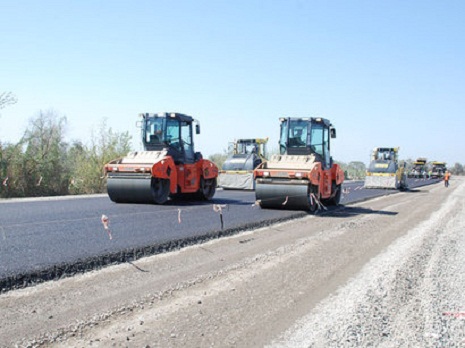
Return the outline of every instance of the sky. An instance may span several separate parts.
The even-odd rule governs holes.
[[[133,149],[141,149],[140,135],[136,122],[142,112],[182,112],[200,120],[201,134],[195,138],[195,148],[206,157],[226,150],[230,141],[238,138],[269,137],[268,149],[277,149],[280,117],[326,117],[338,131],[332,145],[332,157],[339,162],[368,161],[373,147],[399,147],[402,160],[425,157],[430,160],[465,163],[464,111],[465,107],[465,1],[399,0],[246,0],[144,1],[64,0],[54,1],[0,0],[0,92],[13,92],[19,102],[0,110],[0,142],[17,142],[39,111],[51,111],[67,118],[66,139],[89,142],[93,131],[105,120],[114,131],[130,133],[133,137]]]

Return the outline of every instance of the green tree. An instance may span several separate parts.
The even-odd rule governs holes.
[[[459,163],[455,163],[454,167],[450,168],[451,173],[455,175],[463,175],[465,171],[463,165]]]
[[[414,160],[410,158],[409,158],[405,160],[401,160],[399,161],[400,163],[404,162],[405,164],[406,169],[409,171],[413,168],[413,164]]]
[[[53,111],[40,111],[37,117],[30,120],[30,124],[20,141],[20,145],[24,150],[21,163],[22,175],[19,179],[22,180],[21,186],[25,188],[25,192],[28,196],[63,195],[68,193],[69,170],[66,166],[67,145],[64,140],[65,127],[67,122],[66,117],[60,116]]]
[[[22,171],[23,155],[21,147],[19,144],[3,144],[0,148],[0,176],[1,180],[0,193],[0,197],[9,197],[26,196],[26,188],[22,179],[23,174]]]
[[[11,105],[16,103],[17,101],[17,99],[15,95],[10,92],[3,92],[1,93],[0,94],[0,110],[4,108],[8,105]]]
[[[218,168],[221,169],[228,156],[229,155],[225,152],[221,153],[216,153],[212,155],[211,155],[207,158],[214,163],[215,163]]]
[[[106,121],[102,122],[97,134],[93,133],[90,145],[85,145],[78,141],[74,141],[71,146],[65,140],[66,118],[58,116],[54,111],[42,112],[32,119],[19,144],[0,144],[0,196],[5,197],[19,197],[74,194],[104,192],[105,182],[103,175],[103,167],[109,161],[123,156],[130,151],[130,137],[128,133],[116,133],[106,126]]]
[[[97,134],[92,133],[90,145],[86,146],[79,142],[74,143],[69,150],[69,159],[72,173],[70,183],[70,192],[74,194],[82,194],[101,193],[105,191],[104,165],[112,160],[125,156],[131,149],[131,137],[128,132],[118,133],[107,127],[106,120],[104,120],[98,130]]]
[[[352,161],[347,164],[342,162],[338,162],[338,163],[341,167],[341,168],[344,172],[346,179],[355,180],[359,180],[364,179],[366,171],[366,167],[364,163],[360,161]]]

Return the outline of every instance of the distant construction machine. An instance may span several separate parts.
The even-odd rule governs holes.
[[[431,164],[432,166],[431,174],[431,178],[443,178],[444,174],[445,173],[447,169],[446,167],[446,163],[444,162],[433,161]]]
[[[294,209],[315,212],[322,204],[335,205],[339,204],[341,197],[344,174],[339,165],[334,163],[330,153],[330,138],[336,138],[336,130],[326,118],[280,118],[280,154],[272,156],[269,161],[264,162],[255,169],[254,174],[256,185],[255,189],[257,202],[263,208]]]
[[[414,162],[413,163],[413,167],[408,174],[408,177],[413,178],[423,178],[427,177],[428,173],[427,166],[427,159],[425,158],[419,158]]]
[[[141,128],[141,133],[144,151],[132,152],[125,157],[109,162],[104,168],[107,178],[107,191],[111,200],[118,203],[126,202],[131,203],[150,203],[163,204],[170,198],[175,199],[185,199],[208,200],[212,198],[216,189],[218,170],[215,164],[208,160],[203,159],[201,153],[194,151],[193,132],[193,123],[196,122],[195,129],[196,134],[200,134],[200,126],[198,121],[189,116],[178,113],[164,113],[152,114],[146,113],[140,115],[142,119],[138,124]]]
[[[218,177],[218,186],[224,189],[236,189],[251,190],[255,189],[255,184],[253,176],[253,170],[264,161],[266,160],[266,145],[269,139],[255,138],[253,139],[239,139],[231,143],[229,147],[231,153],[223,164]]]
[[[366,174],[364,188],[371,188],[401,189],[402,190],[407,188],[407,177],[405,171],[405,164],[400,165],[398,159],[398,152],[399,148],[378,147],[373,149],[371,157],[371,161],[367,170]]]

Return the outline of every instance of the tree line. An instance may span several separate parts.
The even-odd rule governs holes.
[[[18,143],[5,143],[0,141],[0,197],[6,198],[13,197],[27,197],[101,193],[105,191],[105,179],[103,173],[103,168],[105,164],[112,160],[123,156],[131,150],[131,138],[128,132],[121,133],[115,132],[107,126],[104,119],[96,132],[92,133],[90,143],[86,145],[80,141],[67,141],[65,134],[67,119],[52,111],[40,111],[37,116],[31,119],[27,128]]]

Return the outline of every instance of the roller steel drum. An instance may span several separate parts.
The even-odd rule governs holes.
[[[256,194],[256,199],[260,202],[260,206],[264,208],[271,208],[290,209],[311,211],[315,210],[316,204],[315,200],[310,200],[309,193],[309,188],[307,184],[293,184],[261,183],[257,181],[255,190]]]
[[[151,176],[109,176],[107,182],[107,189],[110,199],[115,202],[140,203],[154,203],[163,204],[168,200],[169,192],[169,181],[152,178]]]

